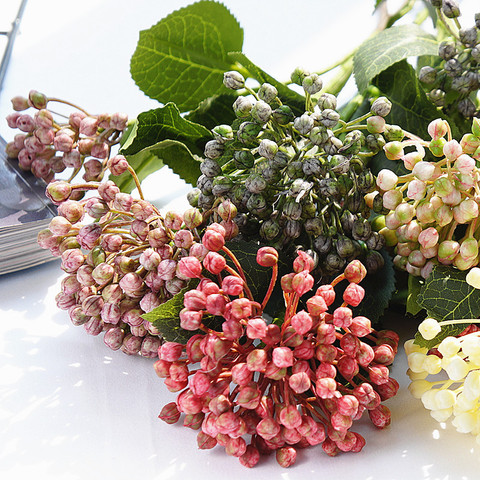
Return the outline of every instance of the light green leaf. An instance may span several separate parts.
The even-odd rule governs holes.
[[[139,41],[131,60],[130,68],[132,77],[141,90],[150,97],[164,103],[170,101],[175,102],[182,111],[187,111],[196,107],[202,99],[227,91],[223,85],[223,73],[234,68],[227,52],[241,50],[243,45],[243,31],[238,22],[224,5],[211,1],[200,1],[172,13],[147,30],[141,31]]]
[[[360,93],[368,86],[372,79],[392,65],[411,56],[428,55],[437,55],[438,51],[438,44],[436,38],[427,33],[419,26],[415,24],[404,25],[391,27],[378,33],[374,36],[366,40],[358,49],[354,57],[354,75]]]
[[[256,80],[261,84],[264,83],[268,83],[274,86],[278,90],[278,95],[282,102],[288,105],[297,116],[305,112],[305,98],[281,82],[275,79],[261,69],[252,62],[241,52],[230,52],[228,56],[237,62],[249,72],[250,76]]]
[[[173,140],[164,140],[145,148],[133,155],[126,155],[127,160],[135,171],[140,183],[149,175],[166,165],[184,180],[192,185],[196,185],[196,181],[200,175],[200,163],[190,151],[183,143]],[[119,176],[111,176],[111,179],[115,182],[122,192],[131,192],[136,186],[132,176],[128,171]]]

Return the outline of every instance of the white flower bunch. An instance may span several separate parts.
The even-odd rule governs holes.
[[[413,339],[406,341],[405,346],[409,368],[408,375],[412,381],[409,386],[409,390],[415,398],[421,399],[424,405],[430,412],[431,416],[439,422],[445,422],[450,419],[454,427],[461,433],[472,433],[480,445],[480,332],[476,331],[459,337],[450,336],[445,338],[433,349],[429,350],[414,343]],[[432,332],[437,330],[431,318],[419,331],[425,330],[428,336]]]

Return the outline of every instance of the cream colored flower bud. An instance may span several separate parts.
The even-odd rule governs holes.
[[[441,327],[438,321],[432,318],[427,318],[419,325],[418,329],[423,338],[427,340],[432,340],[441,331]]]

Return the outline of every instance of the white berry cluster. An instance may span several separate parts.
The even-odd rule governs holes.
[[[477,327],[469,327],[470,333],[456,337],[450,336],[443,339],[435,348],[429,349],[415,344],[413,339],[406,341],[405,346],[409,368],[408,375],[412,381],[408,388],[415,398],[421,399],[423,404],[430,412],[431,416],[439,422],[445,422],[450,419],[454,427],[461,433],[470,433],[475,436],[478,443],[480,443],[480,331],[471,331]],[[433,324],[434,320],[428,318],[428,322],[419,329],[422,335],[425,331],[427,337],[437,330]]]

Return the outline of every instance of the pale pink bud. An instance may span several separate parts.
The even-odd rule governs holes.
[[[436,140],[443,137],[447,134],[448,130],[448,125],[444,120],[440,119],[437,119],[433,121],[428,125],[427,130],[429,134],[432,138],[434,140]]]
[[[246,330],[246,334],[248,338],[253,339],[261,339],[265,337],[267,332],[267,327],[266,323],[263,318],[256,317],[258,318],[252,318],[248,320]]]
[[[197,311],[205,309],[206,305],[206,301],[207,297],[204,292],[197,289],[193,289],[186,292],[184,296],[184,303],[185,307],[191,310]]]
[[[225,257],[214,251],[210,251],[205,257],[203,261],[203,265],[209,272],[214,274],[218,274],[224,270],[226,265],[226,261]],[[212,249],[205,245],[209,250],[213,250]],[[215,231],[214,234],[218,235]]]
[[[416,151],[415,152],[411,152],[404,155],[402,158],[404,165],[407,170],[411,171],[415,165],[417,163],[423,159],[424,155]]]
[[[453,213],[451,208],[447,205],[442,205],[434,211],[433,215],[434,219],[438,225],[439,226],[441,227],[449,224],[453,219]]]
[[[464,260],[470,260],[476,258],[478,254],[478,243],[476,239],[471,237],[464,240],[461,244],[459,253]]]
[[[333,313],[333,324],[340,328],[348,328],[352,321],[352,312],[350,308],[346,307],[338,307]]]
[[[224,296],[220,294],[213,294],[208,296],[206,302],[206,311],[212,315],[221,315],[224,313],[227,302]]]
[[[116,112],[111,115],[110,124],[110,128],[113,128],[120,131],[124,130],[126,128],[128,120],[128,116],[126,113]]]
[[[278,263],[278,252],[272,247],[261,247],[257,252],[256,260],[258,264],[264,267],[272,267]]]
[[[365,294],[365,290],[359,285],[354,283],[350,283],[345,290],[343,294],[343,298],[346,303],[354,307],[358,306],[362,301]]]
[[[178,265],[178,271],[183,277],[188,278],[201,278],[202,266],[199,260],[195,257],[187,256],[189,257],[184,257],[179,260]]]
[[[412,171],[412,172],[418,179],[423,181],[427,181],[431,180],[434,175],[435,171],[435,164],[427,161],[421,161],[416,163]]]
[[[294,361],[294,357],[291,349],[287,347],[275,347],[272,353],[272,360],[275,365],[280,368],[287,368],[293,365]]]
[[[379,188],[385,191],[392,190],[396,185],[398,181],[398,176],[392,171],[387,169],[383,169],[378,174],[376,183]]]
[[[183,345],[179,343],[173,342],[166,342],[161,345],[160,349],[159,354],[160,359],[169,362],[174,362],[179,359],[183,349]]]
[[[439,235],[437,230],[433,227],[429,227],[421,232],[418,237],[418,241],[422,246],[423,247],[427,249],[433,247],[438,243]]]
[[[94,142],[94,140],[90,138],[83,138],[78,141],[78,142],[77,146],[78,150],[81,155],[90,155]]]
[[[439,243],[438,256],[438,260],[443,264],[447,265],[452,263],[455,257],[459,251],[460,247],[459,243],[453,240],[447,240]]]
[[[474,170],[475,166],[475,160],[471,157],[470,156],[465,154],[460,154],[462,155],[459,155],[455,162],[454,167],[461,173],[468,174],[472,172]]]
[[[54,146],[56,150],[63,152],[69,152],[72,150],[73,146],[73,139],[66,133],[62,133],[64,132],[60,131],[55,135],[54,142]]]
[[[230,295],[239,296],[243,291],[244,285],[244,281],[239,277],[231,275],[227,275],[222,281],[222,289],[225,294]]]
[[[292,326],[298,334],[303,335],[310,331],[313,325],[313,321],[310,315],[306,311],[302,310],[291,317],[291,324]]]
[[[426,191],[426,186],[424,182],[420,180],[416,179],[413,180],[408,183],[407,196],[407,197],[414,200],[420,200],[424,198]]]
[[[219,286],[214,282],[209,279],[205,278],[203,279],[202,279],[197,287],[198,291],[199,290],[206,294],[205,295],[217,294],[221,291],[220,290]]]
[[[384,193],[382,198],[384,207],[390,210],[394,210],[403,200],[403,196],[401,191],[394,189],[390,190],[389,190]]]
[[[180,324],[181,328],[186,330],[193,331],[197,330],[200,326],[202,321],[203,313],[202,311],[196,311],[185,308],[179,312]]]
[[[454,188],[451,192],[446,195],[442,197],[442,200],[445,205],[453,206],[457,205],[461,202],[462,198],[462,194],[461,193],[458,189]]]
[[[386,157],[390,160],[397,160],[401,159],[404,155],[403,145],[402,142],[396,141],[391,141],[393,142],[389,142],[384,146],[384,150]]]
[[[316,296],[321,296],[325,301],[326,305],[329,306],[335,301],[335,291],[333,287],[329,284],[325,285],[323,285],[318,288],[316,292]]]
[[[165,259],[160,262],[157,268],[157,271],[160,277],[161,278],[166,281],[174,278],[177,266],[177,262],[173,260],[169,259]]]
[[[360,283],[365,277],[367,273],[365,266],[358,260],[352,260],[345,268],[344,273],[345,277],[349,282],[354,283]]]
[[[318,316],[327,311],[328,307],[326,302],[323,296],[317,294],[307,300],[307,310],[311,315]],[[312,327],[310,327],[307,331]]]
[[[90,154],[94,157],[98,159],[103,159],[107,158],[109,151],[109,147],[108,143],[104,142],[100,142],[96,141],[92,146],[91,152]]]
[[[120,288],[121,286],[123,292],[127,295],[136,295],[142,289],[143,285],[143,279],[137,273],[131,272],[123,276],[119,282]]]
[[[99,123],[98,118],[88,116],[83,118],[80,122],[79,127],[79,131],[80,133],[89,137],[96,135]]]
[[[453,208],[453,215],[455,219],[458,223],[467,223],[477,217],[479,213],[478,206],[477,202],[473,199],[467,198]]]
[[[395,214],[395,211],[391,211],[386,215],[385,219],[385,223],[386,227],[390,230],[396,230],[401,224],[401,223],[397,218]]]
[[[358,337],[362,337],[367,335],[371,333],[372,329],[370,320],[368,318],[361,316],[357,316],[352,319],[352,322],[349,328],[354,335]]]
[[[7,120],[10,127],[10,119],[14,115],[16,118],[15,126],[22,131],[26,133],[28,133],[33,132],[33,131],[35,127],[35,121],[30,115],[26,114],[19,115],[15,114],[12,114],[7,117]],[[11,127],[11,128],[15,128],[16,127]]]
[[[299,372],[290,376],[289,381],[289,385],[292,390],[296,393],[300,394],[310,389],[311,387],[311,382],[309,377],[307,373],[303,372]]]
[[[337,384],[334,378],[329,377],[325,377],[317,380],[316,385],[316,393],[321,399],[333,398],[335,394],[336,390]]]
[[[223,235],[217,231],[212,229],[209,230],[207,229],[202,238],[202,242],[205,247],[212,252],[217,252],[224,247],[225,242],[224,233]]]
[[[461,145],[455,140],[450,140],[445,143],[443,147],[443,152],[446,157],[451,161],[453,161],[457,159],[463,152]]]
[[[11,99],[12,107],[15,111],[22,111],[28,109],[30,105],[29,105],[28,101],[29,100],[24,97],[20,96],[16,96]]]
[[[301,296],[308,292],[312,289],[314,282],[314,278],[305,270],[296,274],[292,279],[292,287],[295,292],[300,296]]]

